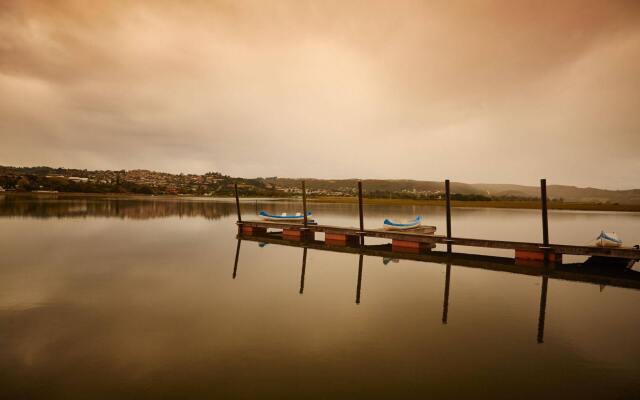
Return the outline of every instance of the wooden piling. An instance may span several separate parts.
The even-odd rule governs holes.
[[[360,233],[361,231],[360,238],[360,245],[364,245],[364,234],[361,232],[364,232],[363,206],[363,198],[362,185],[362,181],[358,181],[358,195],[359,215],[359,219]]]
[[[546,179],[541,179],[540,183],[541,187],[541,204],[542,216],[543,250],[544,252],[543,257],[543,261],[546,268],[549,264],[550,258],[548,249],[549,245],[548,228],[548,221],[547,200]]]
[[[236,202],[237,214],[237,221],[238,223],[242,223],[239,198],[238,189],[237,183],[234,183],[235,198]]]
[[[450,182],[447,178],[445,181],[445,190],[446,212],[446,228],[447,242],[448,240],[447,247],[447,251],[450,252],[452,248],[451,243],[451,215],[450,192]]]
[[[302,195],[303,207],[303,211],[304,227],[307,228],[308,224],[307,212],[306,193],[305,182],[303,179],[302,184]]]
[[[541,179],[540,184],[541,182],[541,198],[542,218],[543,240],[543,244],[546,248],[549,246],[548,223],[547,200],[547,196],[546,179]]]

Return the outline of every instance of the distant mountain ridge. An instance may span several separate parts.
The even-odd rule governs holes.
[[[640,204],[640,189],[622,190],[614,190],[600,189],[588,187],[584,188],[566,185],[547,185],[548,196],[553,199],[561,199],[566,202],[607,203],[632,204]],[[493,197],[540,198],[540,188],[536,186],[531,186],[511,184],[488,184],[482,183],[474,184],[459,182],[451,182],[451,192],[455,193],[469,195],[473,194]],[[362,180],[364,189],[368,191],[389,191],[393,192],[406,191],[425,191],[435,193],[444,191],[444,182],[397,179],[366,179]],[[355,191],[358,179],[305,179],[307,189],[341,190],[349,188]],[[284,178],[264,178],[264,181],[279,187],[299,188],[301,183],[302,179]]]

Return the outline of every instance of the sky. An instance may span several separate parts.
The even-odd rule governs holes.
[[[0,165],[30,166],[41,165],[94,169],[150,169],[169,172],[203,173],[211,170],[242,177],[389,178],[498,183],[537,184],[541,177],[551,183],[619,189],[640,188],[640,1],[571,0],[542,2],[509,0],[421,1],[271,1],[167,1],[1,0],[0,5]]]

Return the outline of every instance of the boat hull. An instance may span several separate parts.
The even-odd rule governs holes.
[[[622,242],[619,238],[615,232],[606,232],[602,231],[599,236],[595,240],[594,245],[598,247],[613,248],[622,247]]]

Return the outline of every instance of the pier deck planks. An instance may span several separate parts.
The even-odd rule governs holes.
[[[452,237],[449,241],[446,236],[417,233],[366,229],[362,231],[354,227],[344,227],[325,225],[309,225],[306,229],[312,232],[335,233],[349,235],[362,235],[366,237],[372,237],[410,241],[433,244],[452,244],[458,246],[464,246],[484,248],[541,251],[547,250],[562,254],[573,255],[596,256],[612,257],[636,260],[640,260],[640,250],[631,248],[604,248],[592,246],[567,245],[563,244],[550,244],[546,247],[540,243],[505,241],[499,240],[464,238]],[[238,223],[244,226],[258,227],[270,229],[300,229],[304,227],[301,223],[286,223],[267,221],[243,221]]]

